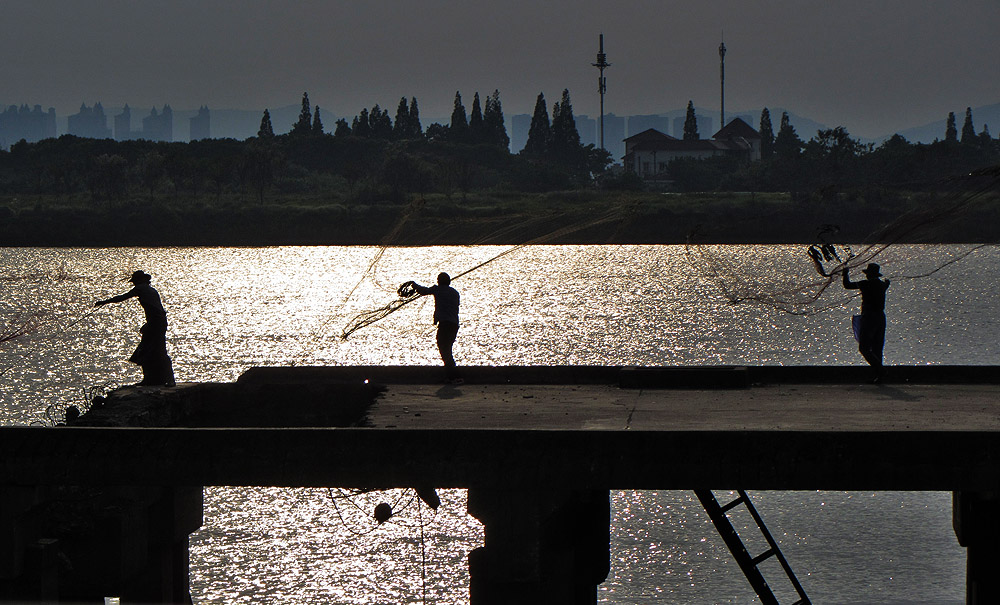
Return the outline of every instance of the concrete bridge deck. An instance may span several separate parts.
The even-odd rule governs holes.
[[[469,368],[463,385],[428,384],[439,378],[438,368],[257,368],[238,381],[243,393],[262,392],[282,421],[279,427],[251,414],[256,400],[248,394],[225,406],[227,422],[187,426],[182,422],[147,422],[133,419],[118,427],[0,428],[0,484],[74,483],[109,485],[160,484],[387,487],[419,484],[449,487],[712,489],[738,485],[744,489],[819,489],[1000,491],[1000,373],[994,368],[895,368],[896,379],[879,385],[866,384],[867,368],[692,368],[624,370],[620,368]],[[338,389],[365,383],[378,391],[362,426],[332,428],[294,406],[298,383],[333,389],[321,398],[321,406],[338,407]],[[149,389],[123,390],[122,398],[143,401],[194,401],[197,409],[211,409],[234,385],[184,385],[155,394]],[[941,384],[958,376],[964,383]]]
[[[968,603],[1000,603],[1000,406],[1000,369],[993,367],[891,367],[886,383],[868,384],[868,368],[643,368],[581,367],[464,368],[464,385],[440,384],[440,367],[254,368],[232,384],[183,384],[171,389],[123,388],[68,427],[0,427],[0,601],[13,594],[18,602],[45,601],[45,591],[58,585],[60,598],[119,593],[139,602],[178,603],[187,593],[187,535],[201,525],[201,485],[468,488],[468,511],[484,523],[486,544],[469,555],[471,603],[592,604],[608,570],[609,490],[616,489],[729,489],[942,490],[955,492],[955,529],[961,544],[969,548]],[[99,526],[114,527],[120,538],[49,534],[60,529],[40,516],[66,486],[99,487],[117,503],[94,512],[122,511]],[[56,582],[57,550],[79,562],[75,577]]]

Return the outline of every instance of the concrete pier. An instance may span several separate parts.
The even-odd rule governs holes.
[[[894,367],[884,384],[868,385],[868,367],[668,368],[568,367],[464,368],[465,385],[440,385],[440,367],[254,368],[233,384],[182,384],[173,389],[125,388],[69,426],[51,428],[1,427],[0,436],[0,600],[15,592],[42,601],[51,596],[61,550],[56,526],[37,523],[48,489],[110,489],[108,497],[147,502],[116,517],[121,551],[144,554],[120,559],[143,562],[131,570],[102,572],[122,587],[156,572],[167,587],[140,596],[135,602],[172,603],[186,590],[186,539],[200,521],[200,485],[468,488],[470,512],[485,524],[485,545],[470,555],[470,596],[474,605],[512,602],[591,604],[608,571],[609,489],[929,490],[955,492],[955,533],[969,552],[968,603],[1000,601],[1000,578],[992,571],[1000,560],[1000,374],[998,367]]]

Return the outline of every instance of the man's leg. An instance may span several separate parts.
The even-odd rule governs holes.
[[[458,325],[450,322],[439,322],[437,334],[437,342],[440,354],[446,370],[446,378],[451,379],[458,377],[456,365],[453,355],[453,346],[457,337]]]

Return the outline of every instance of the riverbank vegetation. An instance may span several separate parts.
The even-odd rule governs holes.
[[[377,104],[349,123],[339,119],[332,134],[324,131],[318,107],[312,112],[304,95],[302,116],[290,134],[274,136],[266,111],[257,137],[245,140],[211,139],[186,143],[98,140],[65,136],[33,143],[20,142],[0,154],[0,245],[94,245],[456,244],[543,241],[567,243],[681,243],[692,237],[708,242],[813,242],[820,230],[837,227],[842,241],[857,241],[909,211],[925,209],[992,187],[976,204],[924,236],[941,242],[998,241],[997,173],[970,180],[965,174],[1000,163],[1000,141],[971,129],[971,114],[959,140],[952,115],[944,140],[914,145],[897,135],[877,147],[854,139],[842,128],[823,130],[804,142],[783,117],[777,134],[773,136],[766,109],[761,119],[762,160],[752,162],[733,156],[671,162],[668,190],[650,191],[634,173],[612,170],[608,152],[579,144],[567,90],[549,118],[540,94],[527,147],[519,154],[510,154],[497,92],[488,97],[483,113],[477,93],[469,119],[457,93],[451,125],[420,126],[416,100],[401,99],[395,122]]]

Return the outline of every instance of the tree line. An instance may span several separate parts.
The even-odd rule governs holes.
[[[456,92],[450,123],[422,127],[417,99],[401,97],[394,119],[378,104],[363,109],[350,121],[338,119],[331,133],[324,128],[320,106],[312,106],[305,92],[299,117],[288,133],[276,136],[268,109],[263,113],[257,136],[246,140],[212,139],[182,143],[85,139],[67,135],[34,143],[20,142],[0,154],[0,194],[89,195],[93,200],[113,205],[168,195],[176,198],[232,195],[244,200],[262,202],[271,194],[315,194],[337,192],[345,199],[364,202],[405,200],[415,194],[438,193],[449,196],[474,190],[545,191],[590,186],[612,161],[608,152],[581,145],[567,89],[554,107],[552,124],[544,115],[544,134],[533,134],[533,149],[511,155],[499,90],[495,90],[482,101],[477,91],[470,111],[466,111],[460,92]],[[538,96],[544,110],[544,95]]]
[[[978,134],[975,130],[971,108],[967,108],[961,134],[957,128],[955,113],[948,114],[944,137],[928,144],[910,142],[897,134],[878,145],[857,140],[842,126],[819,130],[808,140],[803,140],[791,124],[787,112],[783,113],[775,133],[769,110],[765,107],[761,113],[758,131],[761,135],[761,160],[753,163],[741,156],[728,156],[703,159],[677,159],[667,167],[677,189],[685,191],[722,190],[737,191],[789,191],[834,196],[847,191],[861,191],[877,196],[880,190],[931,190],[946,179],[980,168],[1000,163],[1000,139],[993,138],[985,125]]]
[[[257,136],[245,140],[213,139],[183,143],[86,139],[67,135],[34,143],[20,142],[0,154],[0,195],[32,194],[67,197],[82,196],[111,207],[160,198],[179,200],[222,198],[261,203],[277,195],[321,196],[336,203],[400,203],[420,194],[463,195],[473,191],[540,192],[579,188],[640,189],[644,185],[637,175],[608,172],[612,157],[605,150],[581,144],[568,89],[550,107],[542,92],[537,97],[524,150],[511,155],[499,90],[482,100],[476,91],[470,112],[465,109],[461,93],[456,91],[450,123],[422,126],[416,97],[401,97],[394,116],[377,104],[361,110],[352,120],[338,119],[331,133],[324,127],[320,107],[311,105],[305,92],[299,117],[288,133],[276,136],[268,109],[263,113]],[[929,144],[914,144],[897,135],[877,146],[854,139],[843,127],[820,130],[810,140],[803,140],[783,113],[776,133],[767,107],[760,115],[761,161],[751,162],[742,156],[674,160],[668,168],[675,188],[682,191],[787,191],[835,195],[850,190],[923,189],[945,178],[1000,161],[1000,144],[985,127],[977,134],[969,108],[960,131],[954,113],[949,114],[944,138]],[[698,138],[693,106],[689,101],[684,138]]]

